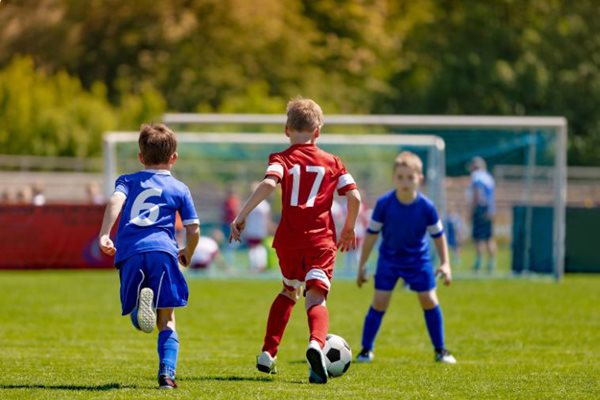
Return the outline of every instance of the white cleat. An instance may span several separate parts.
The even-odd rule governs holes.
[[[322,384],[327,383],[328,375],[325,363],[325,358],[323,353],[318,342],[313,340],[314,341],[310,341],[306,352],[306,356],[309,366],[309,382],[312,383]]]
[[[153,305],[153,300],[154,294],[151,288],[143,288],[140,292],[139,304],[137,311],[137,322],[140,330],[146,333],[151,333],[156,325],[156,314]]]
[[[440,351],[436,351],[435,356],[435,361],[437,362],[449,364],[456,364],[457,362],[455,358],[448,350],[444,349]]]
[[[364,349],[357,355],[356,361],[360,363],[370,363],[373,361],[374,357],[374,353],[371,351]]]
[[[277,374],[276,357],[272,357],[267,351],[263,351],[257,358],[256,367],[259,371],[270,374]]]

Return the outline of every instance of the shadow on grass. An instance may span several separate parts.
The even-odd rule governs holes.
[[[304,357],[304,359],[291,360],[286,362],[288,364],[293,364],[291,365],[299,364],[303,364],[308,365],[307,362],[307,361]]]
[[[0,384],[0,390],[17,389],[35,389],[58,390],[87,391],[106,391],[118,389],[134,389],[138,387],[131,385],[122,385],[118,383],[107,383],[109,384],[95,385],[67,385],[69,384],[61,385],[39,384]]]
[[[232,375],[228,376],[213,376],[187,377],[185,376],[176,378],[179,381],[228,381],[230,382],[237,381],[266,382],[273,382],[273,378],[269,376],[267,377],[245,376],[241,376]]]

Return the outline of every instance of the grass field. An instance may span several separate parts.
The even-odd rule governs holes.
[[[177,313],[181,350],[178,371],[179,390],[167,393],[156,389],[156,333],[148,335],[133,330],[127,319],[120,317],[116,272],[85,272],[6,272],[0,274],[0,350],[0,399],[151,399],[155,398],[266,399],[366,398],[389,399],[453,398],[457,399],[512,398],[527,399],[600,398],[600,276],[569,276],[561,283],[519,280],[463,280],[439,291],[445,317],[447,342],[460,363],[453,366],[435,364],[422,317],[414,295],[401,289],[397,291],[378,338],[375,363],[368,365],[353,364],[346,375],[322,386],[308,385],[304,354],[307,338],[305,314],[299,306],[294,312],[279,354],[279,375],[270,377],[254,371],[254,359],[260,347],[269,306],[280,285],[274,281],[216,281],[190,280],[190,305]],[[331,332],[341,335],[358,351],[363,317],[370,301],[372,289],[358,290],[351,281],[337,281],[330,297]]]

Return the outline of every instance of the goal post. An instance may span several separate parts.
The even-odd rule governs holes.
[[[493,166],[510,164],[523,166],[526,172],[524,178],[504,188],[498,188],[505,202],[506,214],[511,214],[512,223],[504,223],[504,233],[515,246],[520,239],[514,237],[516,228],[513,224],[517,219],[518,207],[525,208],[524,237],[525,245],[520,255],[513,254],[513,270],[516,259],[524,259],[521,272],[541,270],[550,270],[555,279],[560,280],[564,273],[565,255],[565,233],[567,178],[567,120],[562,117],[487,116],[378,115],[326,115],[324,120],[326,132],[350,131],[364,133],[392,134],[404,136],[426,134],[440,137],[446,142],[445,165],[449,183],[461,182],[460,177],[464,172],[464,164],[475,155],[486,156]],[[272,126],[282,127],[286,120],[285,114],[200,114],[170,113],[163,116],[164,123],[180,126],[199,128],[208,126],[223,129],[253,127],[259,127],[268,132]],[[551,227],[551,253],[550,262],[535,256],[541,252],[536,246],[535,227],[539,208],[548,208]],[[537,177],[539,168],[551,169],[553,173],[542,182]]]

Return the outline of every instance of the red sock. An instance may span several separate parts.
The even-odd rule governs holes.
[[[270,309],[267,324],[267,328],[262,351],[267,351],[273,357],[275,357],[277,353],[279,345],[292,312],[295,302],[287,296],[280,294],[275,299]]]
[[[310,340],[314,340],[318,342],[321,348],[323,348],[325,344],[326,338],[328,331],[328,309],[323,305],[316,305],[307,310],[308,321],[310,333]]]

